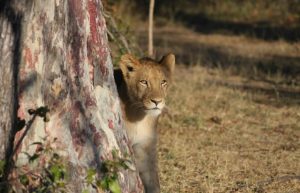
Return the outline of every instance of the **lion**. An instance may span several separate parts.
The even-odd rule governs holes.
[[[156,148],[157,138],[157,124],[159,116],[165,106],[165,100],[168,88],[171,82],[171,78],[175,67],[175,56],[172,54],[166,54],[159,62],[149,58],[136,59],[133,55],[127,54],[122,56],[119,64],[121,69],[115,69],[114,73],[121,104],[123,118],[130,143],[132,147],[138,171],[145,189],[146,193],[156,193],[160,192],[160,188],[157,165],[157,152]]]

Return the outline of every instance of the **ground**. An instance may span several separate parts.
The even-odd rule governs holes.
[[[172,28],[156,29],[156,45],[159,53],[175,50],[175,54],[180,56],[174,78],[174,83],[168,98],[168,108],[161,118],[159,126],[159,161],[161,188],[163,193],[185,192],[190,193],[209,193],[246,192],[267,193],[271,192],[284,193],[295,193],[300,192],[300,93],[299,76],[299,44],[282,40],[268,41],[241,36],[234,36],[218,34],[211,35],[196,33],[184,28],[180,29]],[[185,63],[188,53],[192,56],[194,63]],[[289,70],[284,68],[289,65]]]

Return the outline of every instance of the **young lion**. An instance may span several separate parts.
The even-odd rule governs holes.
[[[175,57],[172,53],[165,56],[158,62],[149,58],[137,59],[131,55],[127,54],[121,57],[120,65],[120,69],[115,70],[115,79],[120,97],[123,116],[128,136],[132,146],[136,160],[137,167],[144,186],[147,193],[156,193],[160,192],[159,182],[157,168],[157,156],[156,149],[157,133],[156,129],[159,116],[165,105],[165,99],[167,91],[175,65]]]

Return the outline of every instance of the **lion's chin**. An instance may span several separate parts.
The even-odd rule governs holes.
[[[152,108],[154,109],[146,109],[145,112],[147,115],[153,116],[157,116],[161,114],[161,109],[157,108]]]

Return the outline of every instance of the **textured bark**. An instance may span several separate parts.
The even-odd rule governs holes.
[[[16,128],[17,122],[18,96],[18,76],[20,56],[20,23],[21,17],[17,13],[13,11],[11,7],[7,7],[7,1],[1,1],[0,4],[0,77],[0,88],[2,88],[0,92],[1,99],[0,106],[0,111],[1,115],[0,122],[0,159],[2,160],[8,159],[10,156],[7,154],[12,151],[13,143],[13,130],[15,130],[11,128]],[[6,160],[8,164],[8,160]]]
[[[128,145],[128,140],[123,126],[117,93],[113,77],[113,72],[106,34],[106,26],[100,0],[20,0],[7,3],[20,17],[20,56],[18,72],[19,94],[18,92],[19,108],[17,114],[21,119],[29,120],[30,116],[26,110],[48,105],[50,112],[50,122],[45,123],[42,119],[36,119],[13,158],[19,167],[27,163],[27,156],[20,152],[34,153],[36,149],[31,143],[40,141],[44,136],[50,141],[57,137],[55,145],[59,154],[64,156],[69,165],[70,181],[68,185],[69,192],[81,192],[85,187],[84,181],[86,176],[86,169],[95,167],[99,168],[104,160],[112,159],[112,150],[119,150],[120,156],[131,155],[131,150]],[[6,81],[0,81],[5,91],[1,90],[0,112],[8,118],[0,119],[1,128],[0,133],[1,144],[0,153],[8,149],[9,143],[8,133],[13,132],[8,111],[13,113],[12,97],[13,91],[11,87],[13,83],[13,58],[16,54],[14,47],[14,42],[8,16],[2,13],[1,20],[1,36],[0,45],[7,45],[1,46],[0,73],[8,77]],[[136,171],[128,170],[121,170],[118,174],[119,183],[123,192],[142,192],[142,185]],[[18,141],[24,131],[23,129],[15,135],[14,144]],[[7,96],[4,101],[2,96]]]
[[[5,151],[7,145],[8,133],[11,127],[12,118],[13,102],[13,98],[10,96],[13,96],[13,67],[12,63],[13,41],[14,39],[12,33],[12,27],[7,19],[1,16],[0,21],[0,39],[1,37],[0,44],[0,89],[0,116],[1,114],[0,121],[0,159],[4,159]]]

